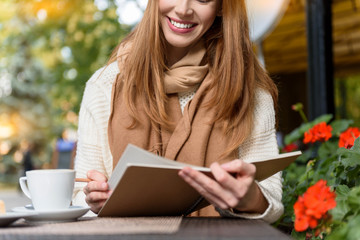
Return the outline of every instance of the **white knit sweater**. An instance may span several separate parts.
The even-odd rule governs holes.
[[[107,130],[110,111],[112,85],[119,71],[118,67],[116,63],[112,63],[106,67],[99,69],[87,82],[82,101],[79,117],[78,140],[75,164],[76,173],[77,177],[85,178],[88,170],[95,169],[110,177],[113,169],[113,162],[111,153],[109,147]],[[278,154],[278,148],[275,133],[275,116],[272,97],[268,93],[259,89],[256,93],[255,122],[254,127],[250,138],[239,147],[239,158],[247,162],[253,162],[260,158]],[[255,219],[262,219],[268,222],[274,222],[283,214],[281,172],[258,183],[261,190],[270,205],[263,214],[235,214],[229,211],[217,209],[222,216],[231,216]],[[76,183],[74,192],[73,203],[75,205],[86,206],[85,195],[83,192],[83,184]],[[190,99],[194,96],[195,92],[189,92],[191,93],[179,94],[179,99],[182,110]]]

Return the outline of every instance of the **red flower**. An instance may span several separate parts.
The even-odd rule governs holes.
[[[350,149],[354,144],[355,139],[359,137],[360,135],[360,131],[359,129],[354,127],[350,127],[344,132],[340,134],[339,145],[339,147],[344,147],[348,149]]]
[[[306,192],[301,196],[299,196],[298,201],[294,204],[295,222],[295,230],[299,232],[304,231],[309,227],[313,229],[316,228],[320,219],[328,217],[327,212],[336,206],[335,196],[336,197],[334,192],[330,191],[330,187],[327,186],[325,180],[319,180],[316,184],[308,188]]]
[[[290,144],[289,144],[284,147],[283,147],[282,151],[285,152],[291,152],[297,150],[298,148],[297,144],[293,143],[292,143]]]
[[[317,141],[322,141],[322,142],[326,141],[331,138],[332,134],[331,135],[332,128],[331,126],[326,124],[325,122],[322,122],[316,125],[308,131],[304,133],[304,141],[303,139],[304,144],[311,143],[309,142],[313,143]]]

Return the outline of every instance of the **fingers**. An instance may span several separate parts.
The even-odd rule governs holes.
[[[221,167],[227,171],[228,172],[236,173],[238,174],[251,176],[255,176],[256,170],[256,168],[254,164],[247,163],[241,160],[237,159],[221,165]]]
[[[257,170],[253,164],[246,163],[240,160],[235,160],[221,166],[217,163],[215,163],[210,166],[214,179],[212,179],[198,171],[192,169],[187,166],[178,173],[183,179],[203,196],[212,204],[217,207],[225,209],[241,207],[242,209],[246,209],[248,205],[252,202],[254,198],[251,193],[255,185],[254,182],[254,177]]]
[[[99,202],[106,201],[106,200],[109,196],[110,195],[106,192],[92,192],[86,195],[86,199],[85,199],[88,204],[94,204]]]
[[[87,173],[87,177],[92,180],[85,186],[84,191],[86,195],[90,194],[92,192],[101,191],[99,192],[104,192],[109,190],[109,185],[108,187],[107,179],[105,175],[96,170],[89,170]]]
[[[268,207],[267,202],[258,187],[254,180],[256,172],[256,168],[255,165],[237,159],[222,165],[216,163],[211,166],[212,171],[215,178],[222,186],[232,192],[239,200],[238,204],[235,208],[241,211],[259,212],[263,212]],[[225,171],[236,173],[235,177],[230,177],[223,172],[227,172]],[[259,204],[259,199],[264,201]]]
[[[253,184],[255,172],[251,171],[256,170],[251,167],[246,165],[253,165],[251,164],[245,163],[239,160],[236,160],[229,163],[233,163],[231,166],[232,170],[237,169],[239,172],[235,176],[235,177],[231,175],[217,163],[212,164],[210,167],[212,171],[213,175],[216,180],[221,186],[234,194],[237,199],[242,199],[247,194],[249,187]]]
[[[109,191],[102,192],[100,191],[94,191],[86,193],[86,196],[85,200],[90,207],[90,208],[94,213],[98,213],[110,195],[112,193]],[[85,192],[85,188],[84,191]]]
[[[96,191],[105,192],[109,190],[109,187],[107,182],[103,182],[91,181],[84,187],[84,191],[86,195]]]
[[[107,182],[107,179],[104,174],[101,173],[95,170],[91,170],[87,172],[87,177],[92,180],[83,189],[86,196],[85,200],[90,207],[93,212],[98,213],[98,212],[102,207],[105,202],[110,195],[109,186]]]
[[[101,201],[94,203],[89,204],[88,202],[89,207],[90,205],[90,210],[97,214],[101,209],[105,203],[106,200],[102,200],[104,201]]]
[[[96,170],[89,170],[87,173],[87,177],[92,180],[94,181],[103,182],[107,182],[107,179],[105,175]]]
[[[89,205],[91,210],[95,213],[98,213],[110,195],[111,193],[108,189],[108,184],[106,183],[100,183],[93,181],[88,183],[86,187],[84,188],[84,192],[86,195],[85,202]]]
[[[217,182],[203,174],[199,172],[188,167],[186,167],[180,171],[179,174],[184,180],[196,190],[212,204],[217,207],[224,209],[227,209],[237,205],[237,201],[235,197],[228,191],[220,186]]]

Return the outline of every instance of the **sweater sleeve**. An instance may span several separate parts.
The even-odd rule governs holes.
[[[239,158],[250,163],[262,158],[269,156],[275,156],[279,154],[275,129],[275,112],[271,95],[263,90],[258,90],[256,97],[256,105],[254,114],[255,118],[254,130],[248,140],[239,147]],[[256,182],[261,190],[269,205],[265,212],[261,214],[243,213],[236,213],[226,210],[217,209],[222,216],[235,217],[240,217],[250,219],[261,219],[270,223],[274,222],[283,214],[282,193],[282,187],[281,172],[280,172],[260,182]]]
[[[108,118],[110,114],[111,88],[113,82],[118,72],[117,66],[116,64],[112,64],[97,71],[90,79],[86,85],[82,101],[79,115],[77,153],[76,154],[75,163],[76,177],[81,178],[86,178],[88,170],[95,169],[109,178],[112,171],[112,158],[110,150],[108,146],[107,129]],[[87,206],[83,189],[86,183],[75,183],[72,205]]]

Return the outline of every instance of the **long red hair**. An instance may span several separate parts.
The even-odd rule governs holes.
[[[254,110],[256,89],[261,88],[269,92],[272,96],[276,109],[278,95],[276,86],[259,63],[253,51],[252,44],[250,40],[247,14],[244,0],[223,0],[221,6],[221,16],[217,16],[212,26],[203,36],[207,50],[207,55],[211,73],[215,76],[211,88],[214,93],[212,99],[206,106],[210,108],[215,108],[218,114],[214,121],[220,121],[224,123],[224,132],[232,137],[231,145],[225,150],[226,154],[236,149],[250,135],[254,120],[253,114]],[[139,121],[136,117],[136,96],[142,96],[144,109],[154,125],[159,125],[169,127],[171,123],[165,109],[167,98],[163,83],[163,73],[167,69],[166,62],[165,39],[161,29],[158,1],[150,0],[141,21],[137,26],[118,47],[130,46],[125,57],[127,63],[121,65],[125,67],[120,70],[122,79],[124,79],[124,100],[131,114],[134,118],[134,122]],[[116,50],[110,58],[110,62],[116,61]]]

